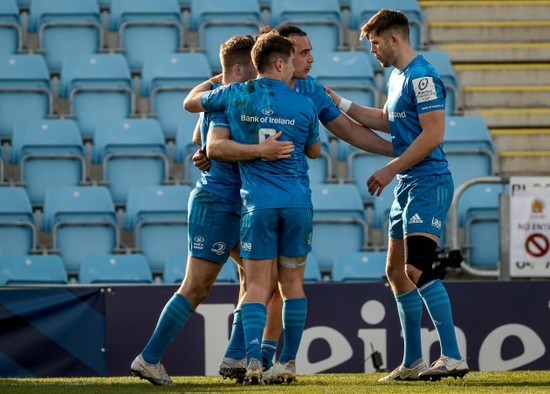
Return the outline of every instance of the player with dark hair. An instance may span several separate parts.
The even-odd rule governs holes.
[[[404,341],[404,352],[402,364],[380,381],[411,380],[438,380],[447,376],[462,377],[470,370],[459,350],[453,322],[450,300],[442,282],[433,275],[432,267],[437,247],[452,199],[454,188],[453,181],[442,146],[445,128],[445,88],[437,72],[421,55],[416,54],[409,42],[409,21],[401,11],[382,9],[361,26],[361,37],[370,40],[371,50],[383,67],[395,66],[388,82],[388,98],[383,109],[365,107],[342,98],[334,92],[329,92],[340,109],[357,121],[369,127],[391,134],[396,157],[385,166],[374,172],[367,182],[370,194],[378,196],[396,175],[399,181],[394,192],[395,197],[389,216],[389,240],[386,273],[396,300]],[[426,306],[439,337],[441,348],[441,357],[428,368],[423,361],[421,342],[421,328],[422,302]]]

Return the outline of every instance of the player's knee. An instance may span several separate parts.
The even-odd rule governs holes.
[[[409,268],[411,266],[421,271],[420,277],[412,277],[412,272],[407,272],[408,275],[415,284],[417,288],[419,288],[435,279],[432,267],[436,252],[437,243],[431,239],[425,236],[410,236],[405,241],[405,262]]]
[[[299,256],[295,257],[285,256],[279,256],[278,259],[279,264],[287,268],[298,268],[303,266],[306,262],[307,256]]]

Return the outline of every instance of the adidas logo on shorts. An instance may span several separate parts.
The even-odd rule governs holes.
[[[423,221],[419,215],[420,214],[416,213],[409,219],[408,224],[419,224],[423,223]]]

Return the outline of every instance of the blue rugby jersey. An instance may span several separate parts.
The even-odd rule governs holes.
[[[252,211],[256,209],[293,207],[312,207],[305,147],[312,145],[319,141],[317,111],[313,103],[309,98],[290,89],[283,81],[261,77],[251,81],[226,85],[202,94],[201,101],[205,111],[209,112],[225,110],[232,139],[243,144],[257,144],[279,131],[284,131],[279,140],[293,141],[296,147],[290,158],[273,161],[251,160],[239,162],[242,184],[241,195],[246,211]]]
[[[388,83],[388,96],[385,106],[388,114],[393,147],[396,156],[401,155],[412,143],[422,131],[418,115],[436,110],[445,110],[446,91],[440,77],[431,64],[426,61],[423,56],[417,55],[402,72],[394,69],[390,76]],[[447,161],[441,145],[421,161],[415,165],[397,175],[398,179],[407,179],[434,174],[441,174],[450,173]]]
[[[211,160],[209,172],[202,172],[200,178],[196,181],[196,186],[205,190],[215,195],[231,201],[241,202],[240,192],[241,184],[239,169],[237,163],[219,162],[221,161]],[[223,114],[217,113],[207,112],[200,114],[200,126],[202,149],[206,153],[206,147],[208,132],[211,127],[227,127],[227,122]]]
[[[305,79],[295,79],[294,90],[309,97],[313,102],[318,112],[318,119],[322,124],[326,124],[336,119],[341,113],[330,97],[325,91],[324,87],[320,83],[319,85],[313,77],[309,76]]]

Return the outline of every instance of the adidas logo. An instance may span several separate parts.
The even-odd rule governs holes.
[[[249,345],[256,344],[254,345],[260,344],[259,340],[260,339],[256,338],[254,339],[251,341],[250,341]]]
[[[423,221],[419,215],[420,214],[416,213],[409,219],[408,224],[419,224],[423,223]]]

